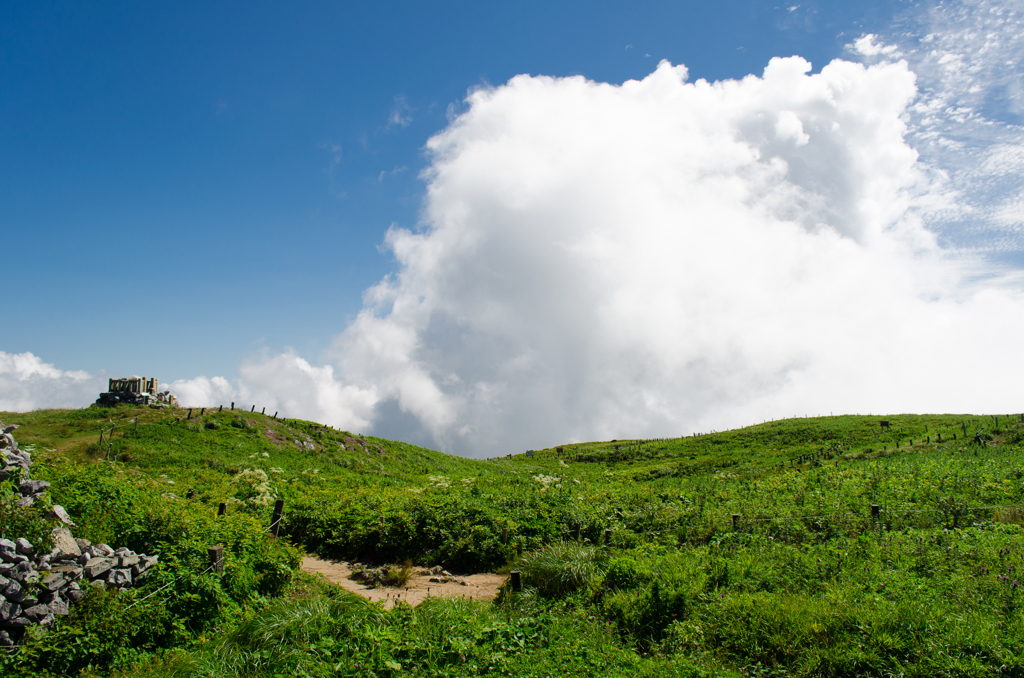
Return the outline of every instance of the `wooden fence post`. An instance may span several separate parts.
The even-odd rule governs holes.
[[[510,572],[511,578],[511,586],[513,592],[520,592],[522,588],[521,581],[521,574],[519,570],[515,570]]]
[[[275,503],[270,529],[270,533],[276,538],[278,536],[281,518],[283,510],[284,501],[279,499]]]
[[[502,529],[502,545],[507,544],[508,540],[508,529],[507,527]]]
[[[218,507],[218,511],[217,516],[219,517],[224,515],[226,510],[226,503],[220,503]]]
[[[255,405],[252,405],[251,412],[251,413],[255,413],[254,412]]]
[[[218,546],[209,547],[208,550],[209,563],[214,572],[222,576],[224,572],[223,549],[219,544]]]
[[[877,520],[880,514],[880,506],[872,503],[871,507],[871,511],[873,520]]]
[[[604,545],[606,546],[610,545],[612,532],[609,528],[604,531]]]
[[[261,410],[261,414],[265,415],[265,408],[264,406]]]
[[[218,411],[219,413],[223,411],[223,405],[220,405]]]
[[[235,404],[233,400],[230,407],[231,411],[235,410],[234,409]]]

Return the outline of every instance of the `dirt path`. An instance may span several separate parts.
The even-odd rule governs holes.
[[[390,608],[396,601],[400,600],[414,606],[429,597],[467,597],[476,600],[489,600],[495,597],[498,589],[505,580],[507,576],[491,573],[484,573],[457,577],[457,582],[438,583],[429,581],[432,575],[422,575],[417,573],[423,568],[416,568],[417,574],[410,579],[407,586],[400,589],[390,587],[372,588],[348,578],[352,571],[350,564],[343,561],[330,561],[311,556],[304,556],[301,567],[302,571],[323,576],[329,581],[372,601],[384,601],[385,607]]]

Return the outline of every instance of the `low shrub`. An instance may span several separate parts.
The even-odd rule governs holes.
[[[614,589],[633,589],[650,579],[651,574],[648,566],[642,565],[632,556],[622,556],[610,560],[606,570],[604,583],[607,588]]]
[[[139,628],[148,626],[149,620],[142,618],[143,610],[128,610],[127,605],[129,596],[112,589],[108,591],[101,587],[90,587],[86,595],[70,609],[70,613],[57,627],[44,635],[39,628],[30,630],[28,638],[15,654],[0,654],[0,671],[4,676],[75,675],[86,668],[113,667],[129,662],[141,652],[153,648],[143,643],[132,643]]]
[[[663,590],[660,582],[655,580],[646,588],[623,589],[613,593],[602,601],[602,608],[605,615],[614,622],[623,636],[630,639],[640,647],[646,649],[653,642],[663,638],[666,630],[673,622],[686,620],[690,605],[689,597],[685,591],[676,589]]]

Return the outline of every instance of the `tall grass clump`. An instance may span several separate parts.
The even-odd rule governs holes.
[[[320,599],[308,599],[295,601],[279,601],[261,610],[237,626],[220,640],[210,658],[221,674],[293,674],[306,663],[315,664],[322,660],[340,660],[343,665],[346,654],[343,644],[335,643],[360,635],[359,630],[364,626],[381,620],[382,612],[367,601],[354,595],[346,595],[332,600]]]
[[[382,623],[384,614],[382,610],[354,594],[343,594],[326,597],[279,600],[253,612],[211,642],[202,642],[191,654],[173,653],[138,664],[129,671],[129,676],[191,678],[211,676],[264,676],[359,675],[358,668],[373,651],[367,634]]]
[[[564,541],[555,543],[538,551],[526,554],[520,559],[518,567],[522,574],[524,585],[536,589],[539,594],[546,597],[561,597],[589,587],[597,577],[598,571],[597,563],[598,557],[594,547]]]
[[[384,579],[384,585],[392,587],[402,587],[407,585],[409,581],[413,576],[415,572],[411,559],[406,559],[403,564],[389,567]]]

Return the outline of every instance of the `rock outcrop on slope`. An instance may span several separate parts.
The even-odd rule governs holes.
[[[16,503],[22,507],[29,507],[49,488],[50,482],[30,479],[30,471],[32,463],[30,452],[19,450],[17,443],[11,433],[16,429],[18,425],[4,425],[0,422],[0,455],[0,482],[16,479],[19,496]]]
[[[51,550],[45,550],[23,538],[0,538],[0,646],[11,646],[19,641],[27,628],[33,625],[52,626],[57,616],[68,614],[69,607],[85,595],[82,585],[108,586],[123,589],[135,586],[158,561],[158,557],[139,554],[125,548],[115,549],[106,544],[93,544],[83,539],[76,539],[69,528],[76,526],[62,506],[54,505],[43,516],[63,522],[50,534]],[[44,496],[50,486],[47,481],[31,480],[31,453],[19,449],[12,435],[17,426],[0,424],[0,482],[13,483],[16,489],[14,504],[26,509]]]

